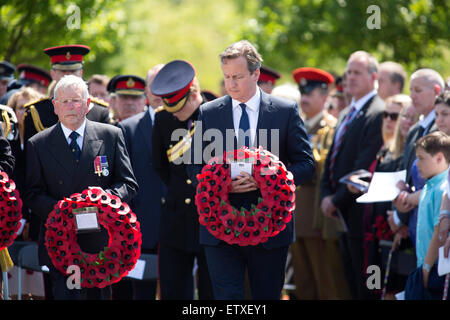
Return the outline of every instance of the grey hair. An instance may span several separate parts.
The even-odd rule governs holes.
[[[348,61],[352,60],[354,58],[361,57],[366,58],[368,71],[370,74],[377,73],[378,69],[378,62],[376,58],[369,53],[365,51],[361,50],[357,51],[356,51],[350,55]]]
[[[419,69],[417,70],[411,75],[410,80],[411,81],[416,78],[425,78],[426,81],[431,84],[431,86],[435,85],[435,84],[439,86],[442,93],[445,87],[445,83],[441,75],[436,71],[432,69],[428,68],[422,68],[424,69]]]
[[[80,77],[73,75],[66,75],[60,79],[56,85],[54,91],[54,99],[57,100],[57,96],[58,92],[60,89],[65,90],[68,88],[80,88],[82,89],[82,93],[83,99],[87,99],[89,98],[89,94],[88,87],[85,81]]]

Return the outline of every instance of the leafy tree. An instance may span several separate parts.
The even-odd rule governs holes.
[[[258,0],[241,3],[242,9],[256,12],[255,18],[243,27],[241,36],[256,43],[268,65],[276,65],[282,70],[292,70],[297,67],[304,66],[322,67],[332,71],[343,71],[345,61],[351,52],[362,49],[373,53],[380,61],[393,60],[403,64],[410,71],[423,66],[431,66],[443,72],[450,72],[449,67],[444,58],[449,53],[448,49],[450,29],[448,22],[450,18],[450,2],[443,0],[430,1],[426,0],[366,1],[332,0]],[[371,5],[376,5],[379,10],[378,28],[372,28],[377,12],[368,10]]]
[[[80,0],[75,2],[67,0],[48,0],[44,1],[24,0],[8,0],[0,2],[0,57],[15,64],[24,63],[31,63],[45,67],[49,67],[49,57],[43,53],[43,48],[66,44],[84,44],[91,47],[91,52],[86,57],[87,62],[95,62],[89,64],[92,71],[103,72],[101,60],[112,54],[120,54],[120,49],[115,43],[121,39],[122,34],[121,30],[125,28],[124,13],[125,9],[120,6],[123,0],[118,0],[113,2],[105,0]]]

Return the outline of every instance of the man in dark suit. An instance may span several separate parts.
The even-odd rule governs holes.
[[[86,83],[80,78],[72,75],[68,75],[61,79],[55,89],[55,96],[53,101],[59,122],[55,125],[35,135],[28,141],[26,159],[26,180],[27,188],[25,196],[25,202],[42,220],[41,229],[39,237],[39,260],[41,265],[49,266],[53,293],[56,299],[109,299],[111,294],[110,287],[87,289],[75,289],[69,290],[66,285],[66,277],[52,265],[44,244],[45,230],[45,223],[48,215],[58,201],[75,193],[79,193],[90,186],[97,186],[114,195],[120,197],[122,201],[129,202],[137,192],[138,187],[130,163],[121,130],[113,126],[89,121],[86,117],[90,103]],[[108,243],[108,232],[102,227],[101,231],[77,235],[79,245],[83,251],[91,253],[100,252]],[[94,160],[100,156],[106,156],[107,168],[98,176],[94,170]]]
[[[118,126],[123,131],[128,152],[130,156],[131,164],[139,186],[139,191],[130,204],[130,206],[139,219],[142,233],[142,239],[141,252],[148,254],[158,254],[160,220],[161,214],[161,205],[167,190],[154,168],[152,154],[152,132],[155,114],[161,110],[159,102],[155,104],[155,100],[147,93],[156,74],[163,65],[154,68],[150,69],[145,86],[148,99],[150,103],[148,110],[121,121]],[[143,281],[133,280],[133,298],[139,300],[147,299],[154,300],[156,295],[157,281]]]
[[[262,58],[251,43],[245,40],[230,45],[221,55],[222,69],[226,88],[228,95],[207,103],[200,107],[199,123],[201,130],[196,131],[193,141],[202,141],[203,133],[209,129],[219,130],[224,138],[227,130],[234,130],[239,133],[232,138],[241,145],[247,141],[246,146],[262,146],[267,150],[278,155],[280,159],[292,173],[296,186],[310,179],[314,172],[314,162],[303,123],[299,115],[297,104],[266,94],[257,86]],[[284,274],[289,245],[294,241],[294,223],[292,219],[282,232],[260,245],[243,247],[228,244],[212,236],[203,225],[200,229],[200,243],[204,245],[213,286],[215,299],[245,299],[245,270],[247,269],[252,299],[279,299],[284,282]],[[251,204],[256,204],[258,198],[261,194],[254,178],[250,175],[244,173],[233,180],[229,197],[231,204],[236,208],[243,206],[249,209]],[[197,181],[196,176],[209,159],[201,159],[199,163],[195,162],[189,169],[191,179]],[[208,146],[204,140],[202,145],[192,145],[192,159],[196,162],[196,154],[201,154]],[[210,156],[222,156],[223,149]],[[223,144],[231,147],[234,143],[228,141]],[[261,137],[267,132],[266,143]],[[241,122],[246,122],[246,126],[240,126]],[[245,131],[245,135],[238,134]]]
[[[153,161],[155,169],[167,187],[167,193],[166,200],[163,205],[160,226],[159,271],[161,291],[161,299],[167,299],[190,300],[194,298],[194,290],[193,271],[196,260],[198,267],[198,299],[213,299],[210,277],[203,248],[199,243],[199,226],[197,210],[195,203],[195,189],[192,181],[187,174],[187,163],[182,160],[190,154],[191,136],[195,130],[194,123],[198,117],[198,108],[204,101],[201,95],[200,86],[193,67],[189,62],[181,60],[175,60],[166,64],[157,74],[151,86],[152,95],[161,96],[164,109],[156,114],[152,137]]]
[[[361,299],[367,296],[363,275],[367,273],[363,268],[363,224],[364,206],[355,202],[356,196],[349,191],[345,184],[338,183],[341,177],[353,171],[360,169],[369,170],[376,159],[376,155],[383,143],[381,126],[382,122],[382,113],[384,109],[384,102],[377,94],[374,88],[377,72],[378,63],[374,57],[365,51],[357,51],[351,55],[347,63],[346,74],[348,89],[353,98],[350,107],[342,111],[332,145],[326,160],[320,188],[321,208],[326,217],[337,217],[341,213],[349,231],[340,235],[340,244],[341,254],[344,260],[344,268],[353,297]]]
[[[432,69],[425,68],[415,71],[410,78],[410,94],[414,108],[418,114],[423,115],[423,119],[413,125],[409,131],[406,139],[404,148],[402,169],[407,170],[406,181],[402,189],[410,191],[410,187],[414,187],[416,192],[424,187],[425,180],[420,177],[416,164],[415,144],[418,139],[436,130],[434,105],[436,97],[444,90],[445,84],[443,79],[438,72]],[[415,243],[416,226],[417,216],[417,209],[403,202],[400,196],[394,202],[396,210],[393,215],[389,217],[389,221],[397,228],[403,225],[409,226],[411,240]]]
[[[51,66],[50,74],[52,78],[56,83],[65,75],[74,75],[81,78],[83,75],[83,57],[90,52],[90,47],[82,45],[65,45],[43,49],[44,51],[51,59]],[[25,105],[24,126],[24,143],[35,134],[57,123],[58,118],[54,112],[54,107],[52,103],[52,97],[50,93],[50,97],[30,102]],[[108,104],[98,99],[91,97],[87,117],[88,120],[105,123],[110,123]]]

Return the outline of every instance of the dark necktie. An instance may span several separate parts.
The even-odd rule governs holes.
[[[77,142],[76,141],[79,136],[79,135],[76,131],[72,131],[69,137],[71,140],[70,145],[69,145],[74,156],[77,162],[80,160],[81,152],[81,150]]]
[[[417,139],[421,138],[424,134],[426,128],[425,128],[421,126],[419,126],[418,133],[417,137],[418,137]]]
[[[238,135],[239,133],[238,139],[239,145],[242,145],[243,141],[245,146],[250,147],[250,132],[248,131],[250,128],[249,119],[248,115],[246,111],[246,104],[242,103],[240,104],[239,104],[242,110],[242,113],[239,124],[239,130]]]
[[[334,166],[337,154],[338,154],[339,150],[341,144],[346,131],[353,119],[356,112],[356,107],[352,106],[352,107],[347,115],[344,119],[341,125],[343,129],[339,130],[338,129],[336,140],[334,144],[333,150],[332,150],[330,159],[329,164],[330,179],[332,187],[335,187],[334,174]]]

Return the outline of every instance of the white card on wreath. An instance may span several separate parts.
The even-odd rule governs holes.
[[[127,277],[129,277],[141,280],[143,279],[145,269],[146,261],[144,260],[138,259],[133,269],[128,273]]]
[[[230,167],[231,169],[231,178],[232,180],[236,178],[237,176],[241,175],[241,172],[244,172],[250,175],[252,175],[252,165],[254,165],[250,162],[232,162]]]
[[[88,212],[86,213],[79,213],[75,215],[76,221],[77,231],[83,231],[99,229],[99,227],[97,217],[97,213],[95,212]]]

